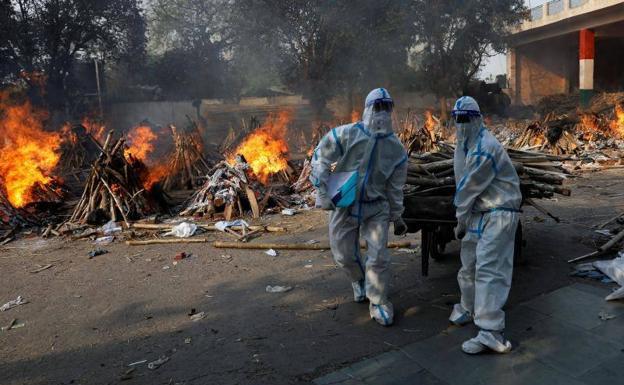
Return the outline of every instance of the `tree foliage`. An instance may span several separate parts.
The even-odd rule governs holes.
[[[342,92],[349,93],[374,86],[387,85],[394,75],[405,69],[409,26],[404,2],[363,0],[356,3],[347,0],[325,1],[301,0],[233,0],[233,13],[230,24],[234,57],[240,59],[267,61],[267,65],[276,67],[283,83],[296,92],[300,92],[310,99],[320,113],[328,98]]]
[[[150,81],[159,86],[166,98],[193,98],[229,96],[233,92],[232,81],[228,71],[228,62],[225,58],[227,46],[225,31],[228,8],[226,0],[152,0],[149,5],[150,24],[150,42],[151,64],[149,68]]]
[[[415,63],[419,83],[423,89],[441,97],[455,96],[476,76],[488,56],[504,52],[506,44],[506,38],[514,27],[518,26],[527,15],[523,0],[446,0],[428,1],[421,0],[413,2],[413,9],[415,33],[413,42],[414,46],[413,58]]]
[[[48,78],[47,85],[48,99],[53,106],[71,94],[70,84],[76,59],[94,56],[101,60],[109,60],[113,61],[125,59],[131,63],[144,61],[145,26],[138,0],[4,0],[0,9],[0,23],[3,29],[0,41],[0,52],[2,52],[1,70],[4,77],[23,71],[28,72],[43,71]]]

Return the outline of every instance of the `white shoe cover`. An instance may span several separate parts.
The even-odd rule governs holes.
[[[488,349],[498,353],[507,353],[511,351],[512,347],[511,343],[503,337],[502,333],[481,330],[476,337],[466,341],[462,344],[462,350],[468,354],[478,354],[488,350]]]
[[[392,325],[393,321],[393,305],[389,302],[386,304],[381,304],[379,305],[371,303],[370,302],[369,307],[370,317],[378,323],[383,326],[388,326]]]
[[[449,318],[450,322],[458,326],[463,326],[473,322],[473,318],[471,314],[466,310],[459,303],[454,305],[453,310]]]
[[[354,295],[354,301],[358,303],[361,303],[366,301],[365,281],[361,280],[362,281],[356,281],[352,282],[353,291]]]

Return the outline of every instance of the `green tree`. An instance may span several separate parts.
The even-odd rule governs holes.
[[[300,92],[310,100],[318,114],[322,114],[328,99],[339,93],[351,94],[375,86],[389,86],[394,75],[405,70],[410,27],[405,2],[387,0],[383,1],[363,0],[356,3],[347,0],[325,1],[301,0],[233,0],[233,12],[230,23],[234,61],[249,57],[246,62],[264,61],[266,67],[275,69],[283,83],[294,91]]]
[[[412,3],[415,31],[413,43],[413,61],[416,65],[418,82],[424,90],[434,94],[439,98],[444,118],[446,118],[446,98],[457,96],[476,75],[488,56],[504,52],[507,38],[514,27],[518,26],[528,15],[523,0],[439,0],[435,1],[417,0]]]
[[[148,3],[149,29],[150,40],[148,45],[151,58],[150,81],[160,87],[165,97],[174,98],[194,98],[230,96],[236,91],[229,73],[229,66],[227,55],[226,25],[229,8],[227,0],[153,0]]]
[[[75,62],[80,59],[85,60],[95,56],[101,60],[119,61],[124,59],[130,62],[141,61],[145,43],[145,26],[139,0],[5,0],[0,9],[0,18],[2,18],[3,38],[0,38],[0,51],[3,57],[1,64],[5,75],[22,71],[43,71],[47,77],[47,100],[51,107],[61,107],[72,93],[70,86]]]

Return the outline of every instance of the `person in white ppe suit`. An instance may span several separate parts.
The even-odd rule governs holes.
[[[457,130],[457,144],[454,155],[454,169],[456,184],[455,202],[457,223],[456,236],[461,242],[461,258],[462,266],[458,274],[458,281],[461,291],[461,302],[455,305],[450,318],[451,322],[460,325],[473,321],[480,330],[477,336],[463,343],[462,351],[474,355],[489,349],[503,354],[511,350],[511,343],[504,338],[505,315],[502,309],[507,300],[512,278],[515,235],[519,219],[520,205],[522,200],[519,177],[505,149],[485,127],[477,102],[471,96],[458,99],[452,112]]]
[[[355,302],[363,302],[368,298],[370,317],[381,324],[387,326],[393,324],[393,305],[388,299],[388,289],[390,257],[387,248],[389,223],[393,222],[395,235],[406,234],[407,227],[401,216],[403,212],[403,192],[407,171],[407,155],[403,146],[393,132],[391,114],[394,103],[387,90],[379,88],[370,92],[366,99],[362,121],[333,128],[319,143],[312,157],[312,172],[310,178],[317,190],[317,207],[331,211],[329,227],[330,247],[336,263],[344,269],[352,283]],[[338,194],[330,190],[331,178],[342,173],[350,176]],[[359,243],[360,235],[367,242],[366,254],[361,256]]]

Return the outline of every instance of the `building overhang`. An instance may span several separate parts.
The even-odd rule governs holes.
[[[582,29],[596,29],[596,36],[624,36],[624,30],[602,27],[619,22],[624,21],[624,0],[612,0],[590,1],[574,8],[563,6],[569,4],[570,0],[560,0],[547,3],[541,6],[541,14],[536,15],[535,11],[538,7],[532,10],[533,19],[522,24],[518,31],[512,34],[509,39],[510,46],[515,47],[538,41],[578,32]],[[554,3],[561,3],[563,8],[557,14],[548,15],[549,6]]]

